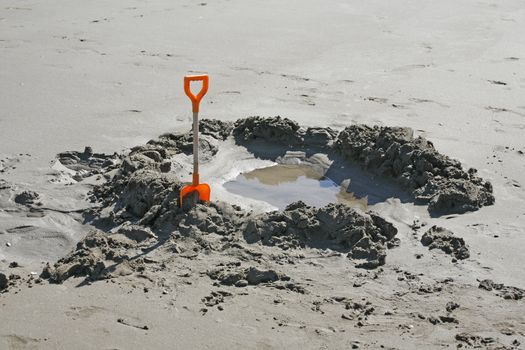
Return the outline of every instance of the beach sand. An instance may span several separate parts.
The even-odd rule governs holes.
[[[0,293],[0,349],[161,349],[284,348],[331,349],[352,348],[435,349],[449,347],[521,348],[525,342],[525,301],[504,298],[510,287],[525,289],[523,255],[525,220],[525,74],[525,12],[522,1],[511,0],[500,3],[473,1],[399,1],[362,3],[355,1],[284,1],[130,2],[0,0],[0,288],[5,274],[9,286]],[[93,227],[84,223],[83,212],[96,204],[88,201],[88,194],[105,176],[77,179],[77,173],[55,160],[58,153],[90,146],[95,153],[122,154],[164,133],[185,133],[191,128],[190,104],[182,89],[183,75],[209,73],[210,89],[201,106],[202,117],[230,121],[255,115],[287,117],[306,127],[329,127],[337,131],[353,124],[409,127],[432,143],[437,151],[461,162],[464,169],[477,168],[479,177],[492,183],[495,203],[467,213],[433,216],[424,205],[393,197],[377,203],[371,208],[396,227],[399,246],[388,249],[385,265],[370,270],[359,268],[341,252],[312,247],[285,249],[246,241],[227,250],[207,249],[199,244],[219,245],[220,238],[208,234],[203,241],[181,240],[179,250],[155,249],[146,257],[147,275],[125,269],[106,279],[86,282],[85,277],[72,277],[57,285],[38,277],[48,262],[52,265],[73,250]],[[275,164],[273,160],[257,159],[228,140],[219,142],[219,150],[202,177],[212,182],[212,200],[239,201],[220,186],[242,172]],[[421,237],[435,224],[449,230],[467,244],[471,257],[453,262],[449,254],[421,245]],[[279,280],[242,286],[226,285],[210,277],[210,271],[222,266],[238,274],[250,268],[277,272]],[[191,157],[182,154],[174,163],[187,172]],[[273,208],[246,199],[246,207],[262,212]],[[227,170],[224,164],[246,158]],[[503,287],[480,283],[488,278]]]

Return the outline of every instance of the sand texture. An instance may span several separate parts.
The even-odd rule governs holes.
[[[128,3],[91,1],[51,2],[0,0],[0,349],[441,349],[445,348],[522,349],[525,343],[525,233],[525,35],[524,2],[442,1],[233,1]],[[184,74],[210,74],[210,88],[201,105],[200,177],[212,187],[211,202],[180,206],[180,191],[191,178],[193,156],[190,103],[181,88]],[[299,197],[288,201],[278,189],[259,197],[228,189],[241,175],[270,187],[294,182],[304,174],[310,181],[341,185],[333,203],[316,203],[316,192],[306,186]],[[280,201],[264,200],[279,195]]]

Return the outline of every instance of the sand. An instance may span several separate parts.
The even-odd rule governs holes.
[[[525,341],[523,253],[525,220],[523,120],[524,58],[523,26],[525,14],[519,0],[499,4],[445,1],[441,3],[397,1],[387,3],[327,2],[231,2],[130,4],[121,2],[38,3],[31,0],[21,2],[3,1],[0,8],[0,145],[0,348],[68,349],[217,348],[434,348],[451,347],[520,348]],[[408,127],[427,140],[438,153],[460,163],[467,184],[454,187],[465,196],[443,196],[465,203],[457,211],[435,199],[443,184],[431,185],[437,173],[420,178],[424,190],[410,189],[393,168],[366,167],[368,153],[341,154],[342,160],[361,163],[345,170],[356,196],[368,195],[370,211],[395,228],[397,240],[380,242],[377,252],[385,252],[383,263],[363,268],[346,240],[333,247],[337,235],[320,242],[331,247],[312,244],[311,235],[256,235],[253,242],[245,239],[243,230],[226,231],[248,222],[272,223],[271,205],[230,194],[221,186],[243,172],[275,165],[284,148],[240,145],[223,124],[208,127],[203,144],[203,177],[213,185],[212,200],[227,203],[194,209],[193,214],[175,212],[171,186],[190,179],[191,138],[171,137],[189,131],[189,104],[181,89],[183,74],[203,71],[211,75],[211,85],[202,107],[203,115],[228,123],[252,115],[289,117],[304,133],[292,125],[284,149],[308,152],[330,142],[347,127]],[[83,252],[88,272],[54,275],[68,278],[57,283],[41,272],[61,259],[74,259]],[[156,186],[135,178],[144,202],[137,202],[136,191],[121,192],[130,184],[126,175],[112,182],[122,165],[129,173],[150,172]],[[447,231],[425,247],[420,240],[434,225]],[[109,210],[116,200],[125,205],[116,217]],[[365,140],[373,150],[379,143],[374,133]],[[373,221],[369,213],[355,211],[364,222]],[[178,224],[176,235],[170,234],[169,222]],[[157,189],[167,201],[156,204]],[[327,175],[339,182],[340,170]],[[156,217],[155,205],[167,210]]]

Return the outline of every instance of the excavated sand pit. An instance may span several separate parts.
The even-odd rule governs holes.
[[[374,268],[384,264],[388,249],[398,245],[397,228],[373,211],[367,211],[366,202],[357,200],[350,194],[354,180],[358,178],[356,190],[362,192],[367,188],[361,184],[374,183],[370,196],[378,202],[390,195],[403,192],[414,201],[428,203],[429,210],[441,214],[474,210],[494,202],[491,185],[475,175],[476,170],[463,171],[460,164],[435,151],[431,143],[421,138],[413,138],[412,131],[406,128],[374,128],[362,125],[350,126],[339,133],[329,128],[303,128],[289,119],[251,117],[232,124],[214,120],[202,120],[200,127],[203,135],[201,144],[202,178],[208,180],[220,200],[188,209],[180,208],[178,202],[182,181],[189,178],[191,143],[191,134],[166,134],[141,146],[135,147],[125,156],[112,155],[106,162],[103,155],[90,156],[90,149],[81,154],[64,153],[59,156],[62,163],[73,170],[82,169],[76,176],[102,174],[108,181],[93,188],[91,199],[102,206],[85,213],[86,221],[110,234],[95,232],[78,245],[73,253],[46,269],[42,275],[57,283],[71,276],[86,276],[91,280],[114,276],[119,267],[128,272],[144,269],[144,264],[136,264],[141,249],[156,242],[152,250],[178,244],[181,237],[200,246],[197,250],[223,251],[225,243],[248,249],[254,244],[277,246],[284,250],[305,248],[328,249],[344,254],[359,267]],[[300,200],[289,203],[280,202],[281,210],[273,211],[257,200],[250,202],[249,198],[229,195],[227,190],[235,192],[239,176],[248,180],[250,176],[262,179],[272,186],[279,182],[299,179],[317,181],[330,178],[331,200],[326,196],[315,203],[316,193],[311,186],[303,186],[302,190],[313,206]],[[296,195],[301,189],[300,181],[292,191]],[[279,198],[288,198],[285,190]]]
[[[477,248],[460,231],[447,226],[448,218],[495,203],[490,183],[476,176],[475,169],[463,170],[460,163],[438,153],[426,139],[413,137],[410,129],[352,125],[338,132],[329,128],[303,128],[289,119],[252,117],[228,124],[214,119],[201,121],[201,179],[212,186],[212,201],[189,208],[179,207],[179,194],[184,182],[191,178],[192,153],[192,133],[166,134],[120,154],[96,154],[88,147],[82,152],[64,152],[58,155],[59,181],[54,186],[88,188],[92,207],[74,212],[92,229],[68,255],[46,265],[41,274],[24,279],[14,274],[0,273],[0,288],[4,294],[19,290],[25,282],[53,294],[57,288],[74,288],[76,292],[97,294],[116,287],[119,305],[122,292],[133,303],[151,302],[147,308],[161,307],[169,317],[197,317],[192,324],[226,318],[236,327],[240,319],[253,327],[287,327],[288,332],[317,337],[334,336],[337,344],[347,344],[348,334],[360,338],[366,347],[392,343],[392,334],[407,334],[423,348],[430,343],[420,334],[439,331],[439,341],[458,346],[477,342],[480,325],[493,318],[495,322],[509,319],[502,331],[517,338],[481,337],[496,349],[521,342],[519,327],[522,317],[517,308],[525,293],[522,289],[488,279],[479,265]],[[17,192],[6,186],[3,195],[32,215],[49,216],[48,198],[35,192]],[[121,314],[113,320],[120,325],[148,332],[159,326]],[[489,308],[496,301],[502,308],[488,318],[478,308]]]

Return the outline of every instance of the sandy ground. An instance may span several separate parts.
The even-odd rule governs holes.
[[[525,146],[523,139],[525,124],[525,10],[523,1],[511,0],[498,3],[474,1],[369,1],[224,1],[192,2],[12,1],[0,0],[0,178],[12,186],[9,196],[0,195],[0,272],[19,274],[24,282],[0,295],[0,348],[14,349],[273,348],[339,349],[355,346],[367,348],[435,348],[468,346],[454,337],[462,332],[495,339],[479,346],[520,348],[525,341],[524,300],[505,300],[478,287],[478,280],[487,279],[525,289],[524,255],[525,201]],[[95,151],[111,153],[142,143],[167,131],[187,131],[190,121],[189,104],[182,90],[182,75],[206,71],[212,79],[202,109],[204,116],[229,121],[250,115],[286,116],[304,125],[340,128],[355,123],[410,127],[433,142],[439,151],[461,161],[465,168],[474,167],[493,184],[496,204],[471,213],[431,219],[424,208],[392,200],[374,208],[396,225],[401,246],[391,250],[380,275],[354,268],[348,260],[311,251],[292,267],[270,260],[257,263],[283,272],[305,285],[308,294],[257,286],[243,288],[214,286],[203,271],[228,258],[222,255],[192,259],[176,257],[177,271],[157,288],[130,277],[78,287],[82,279],[71,279],[60,285],[26,285],[26,277],[69,252],[90,228],[80,223],[80,211],[90,205],[85,198],[90,186],[70,186],[62,168],[51,167],[56,153],[92,146]],[[466,240],[472,257],[453,265],[449,256],[423,248],[409,226],[415,218],[448,228]],[[341,316],[348,310],[342,297],[354,300],[369,299],[375,310],[362,326]],[[13,202],[11,194],[30,189],[39,193],[47,209],[41,218]],[[447,302],[456,302],[461,306],[453,313],[460,323],[431,324],[428,317],[444,315]],[[228,291],[229,296],[203,314],[203,298],[218,290]],[[443,293],[417,293],[421,285],[441,285]],[[257,247],[267,255],[280,253],[267,247]],[[14,260],[22,267],[7,267]],[[405,276],[418,276],[415,282]]]

